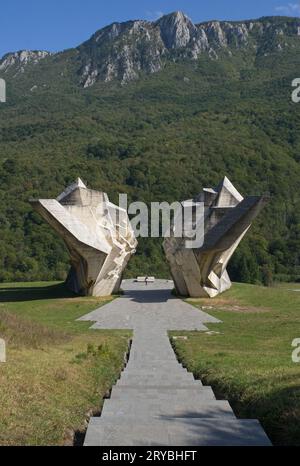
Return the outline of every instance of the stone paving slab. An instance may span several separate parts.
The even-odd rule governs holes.
[[[126,293],[123,296],[82,317],[78,320],[93,321],[96,323],[91,328],[100,329],[143,329],[146,335],[149,328],[154,327],[159,331],[164,330],[207,330],[204,323],[219,323],[217,319],[171,295],[170,291],[173,289],[173,283],[169,281],[157,280],[155,283],[146,285],[142,283],[136,283],[131,280],[123,280],[122,287]]]
[[[145,367],[130,369],[128,369],[128,372],[124,372],[123,377],[124,379],[136,376],[141,377],[144,375],[152,377],[157,377],[163,380],[174,379],[174,377],[178,377],[184,378],[191,381],[194,379],[192,374],[187,371],[181,370],[174,368],[170,367],[164,366],[162,370],[152,367],[148,369]],[[167,370],[173,371],[169,374],[163,371]]]
[[[133,385],[129,385],[129,382],[123,383],[122,379],[117,382],[117,383],[113,388],[112,390],[121,386],[124,390],[136,390],[140,388],[143,389],[148,389],[165,390],[170,390],[174,389],[174,383],[173,385],[161,384],[159,383],[155,385],[152,383],[146,385],[142,383],[144,382],[142,381],[137,381],[141,383],[137,383]],[[193,385],[188,382],[184,383],[177,383],[176,386],[176,390],[191,388],[203,387],[202,381],[198,380],[194,380]]]
[[[257,420],[229,420],[219,419],[219,423],[214,419],[193,419],[189,418],[185,419],[159,420],[145,420],[144,423],[132,422],[132,424],[126,423],[120,423],[116,420],[109,421],[96,420],[93,418],[90,423],[85,442],[86,446],[181,446],[271,446],[270,442]]]
[[[85,445],[118,446],[160,445],[167,446],[240,445],[270,445],[269,440],[258,422],[254,420],[237,420],[228,402],[224,400],[216,400],[213,390],[195,379],[177,360],[168,336],[168,330],[188,330],[207,331],[206,323],[218,323],[217,319],[171,295],[173,283],[163,279],[147,285],[127,280],[121,284],[126,293],[120,298],[84,316],[80,320],[94,322],[92,329],[133,329],[133,339],[128,363],[119,380],[112,390],[110,398],[104,401],[101,417],[91,418],[86,435]]]
[[[128,404],[136,404],[140,403],[145,405],[151,401],[151,403],[157,405],[173,403],[175,406],[179,405],[182,407],[186,404],[192,404],[196,406],[203,401],[210,400],[215,400],[214,392],[209,388],[205,390],[203,386],[196,389],[169,390],[169,394],[165,391],[158,393],[155,391],[149,391],[146,389],[139,388],[135,394],[133,391],[122,390],[122,387],[118,387],[121,389],[117,392],[114,392],[109,400],[117,404],[117,401],[123,402],[125,399]]]
[[[150,421],[153,417],[166,418],[170,419],[174,418],[185,418],[189,417],[198,418],[204,418],[229,417],[235,419],[234,414],[228,402],[223,400],[215,400],[209,396],[202,396],[199,393],[199,397],[191,397],[187,399],[170,395],[169,399],[163,397],[159,399],[136,399],[133,403],[129,398],[105,400],[103,410],[101,416],[104,420],[108,416],[114,416],[118,423],[121,417],[135,419],[146,418]]]
[[[117,382],[116,387],[133,388],[139,388],[137,387],[144,388],[161,387],[162,389],[167,388],[174,388],[175,385],[177,389],[182,388],[186,388],[189,386],[201,387],[203,386],[201,381],[188,381],[184,378],[180,379],[174,379],[171,384],[169,380],[163,381],[165,380],[153,380],[153,378],[144,379],[140,379],[137,376],[134,380],[130,379],[125,380],[122,378]]]
[[[213,393],[213,392],[210,386],[196,385],[187,385],[184,387],[171,386],[165,387],[158,386],[152,387],[147,386],[143,389],[140,387],[133,386],[129,387],[117,385],[113,387],[110,398],[112,399],[125,393],[130,394],[134,397],[139,396],[155,397],[167,395],[182,395],[183,392],[186,397],[190,394],[197,393],[195,394],[206,392]]]

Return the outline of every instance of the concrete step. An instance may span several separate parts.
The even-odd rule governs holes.
[[[131,368],[129,369],[131,370],[125,371],[121,374],[121,378],[136,377],[157,377],[155,378],[165,379],[169,377],[173,379],[180,377],[192,382],[194,379],[193,374],[190,373],[184,370],[179,368],[173,369],[169,372],[162,370],[154,370],[150,368],[139,369]]]
[[[152,384],[148,385],[136,384],[137,385],[122,384],[118,384],[118,383],[113,387],[112,392],[112,393],[117,389],[126,389],[126,390],[135,392],[141,390],[156,390],[160,392],[165,391],[167,391],[175,389],[175,390],[190,389],[198,390],[200,388],[205,388],[207,387],[203,386],[200,380],[195,380],[195,381],[191,383],[192,382],[185,383],[187,384],[182,383],[175,386],[173,385],[162,385],[158,384],[156,385]]]
[[[159,385],[161,384],[153,385],[155,384],[146,385],[136,384],[138,385],[120,384],[114,385],[112,389],[112,394],[121,390],[126,390],[131,391],[135,394],[141,390],[156,390],[159,392],[171,391],[176,390],[195,390],[195,391],[203,389],[212,391],[211,387],[202,385],[201,380],[195,380],[191,383],[189,382],[185,384],[180,384],[175,386],[173,385]]]
[[[169,400],[161,399],[154,400],[125,398],[119,399],[107,399],[104,403],[101,417],[112,416],[116,416],[117,419],[122,416],[128,418],[133,417],[137,419],[159,417],[201,417],[219,417],[226,416],[235,417],[233,412],[228,402],[221,400],[215,400],[205,396],[201,399],[196,397],[192,397],[188,400],[173,397]]]
[[[117,387],[148,388],[188,388],[193,386],[195,387],[199,387],[203,386],[200,380],[194,380],[192,381],[184,379],[176,379],[176,381],[168,380],[163,381],[154,379],[152,378],[147,380],[143,379],[122,379],[118,380],[115,386]]]
[[[137,377],[143,377],[147,376],[152,377],[158,377],[162,379],[170,378],[174,379],[178,377],[181,377],[191,381],[195,380],[193,374],[187,371],[181,367],[175,368],[169,371],[165,371],[158,368],[156,369],[146,367],[137,369],[132,367],[132,368],[123,371],[120,378]]]
[[[160,358],[160,360],[150,359],[150,357],[147,361],[147,359],[141,359],[129,360],[129,361],[126,367],[153,367],[157,369],[160,368],[164,368],[168,367],[169,369],[172,368],[181,367],[181,368],[186,370],[183,366],[176,361],[176,359],[170,359],[169,361],[164,359],[163,362]]]
[[[130,358],[129,363],[128,361],[128,366],[133,365],[142,365],[140,366],[147,365],[154,365],[159,366],[157,365],[162,365],[166,366],[166,365],[170,364],[174,366],[177,364],[178,366],[178,361],[174,358],[168,358],[164,357],[164,359],[151,357],[143,357],[145,356],[138,358]]]
[[[134,388],[128,389],[126,387],[118,386],[114,386],[111,393],[110,399],[121,399],[125,398],[126,400],[130,397],[136,399],[144,398],[149,399],[175,399],[179,398],[186,399],[194,396],[198,398],[207,397],[210,399],[215,399],[215,397],[211,387],[207,386],[197,385],[191,384],[193,385],[186,385],[185,388],[179,388],[176,386],[164,388],[160,386],[156,388],[151,388],[147,387],[143,388],[140,385]]]
[[[173,417],[171,421],[167,419],[154,419],[136,420],[120,422],[116,419],[107,420],[101,417],[91,419],[84,443],[85,446],[271,446],[270,441],[257,420],[239,420],[222,418],[218,419],[213,418],[205,419],[178,418]]]
[[[143,346],[143,348],[139,348],[138,350],[134,350],[133,352],[132,348],[130,352],[130,357],[132,360],[147,359],[162,360],[160,361],[167,360],[172,360],[176,359],[176,356],[171,346],[167,349],[164,347],[159,347],[155,348],[155,351],[147,351],[147,346]],[[149,341],[149,346],[151,346],[151,344]]]
[[[129,385],[132,386],[159,386],[163,387],[165,386],[176,387],[180,385],[188,385],[193,384],[196,380],[192,380],[188,377],[179,375],[175,376],[153,376],[146,374],[142,376],[131,375],[127,377],[123,377],[119,379],[116,385],[119,386]]]
[[[144,359],[138,359],[134,360],[130,360],[127,365],[126,368],[135,367],[139,368],[150,367],[157,369],[161,368],[162,369],[169,368],[169,370],[175,368],[180,368],[184,370],[186,370],[176,359],[172,360],[160,360],[148,359],[150,360]]]
[[[143,364],[145,365],[140,365],[130,364],[132,365],[128,366],[124,370],[121,375],[127,375],[128,373],[133,374],[137,374],[150,373],[154,375],[159,373],[164,374],[166,374],[172,372],[172,374],[191,374],[189,377],[191,378],[192,374],[186,370],[186,369],[179,365],[172,365],[168,369],[168,365],[162,366],[158,366]]]

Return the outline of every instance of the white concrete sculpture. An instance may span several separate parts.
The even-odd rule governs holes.
[[[182,296],[199,297],[208,297],[212,298],[232,287],[226,268],[231,257],[250,227],[253,220],[264,206],[267,201],[266,196],[251,196],[244,199],[232,184],[226,176],[216,189],[206,188],[192,201],[204,203],[204,242],[202,247],[195,249],[186,247],[185,238],[178,238],[172,235],[164,240],[164,249],[170,268],[177,292]]]
[[[54,229],[63,239],[70,254],[71,268],[67,280],[67,284],[71,290],[77,293],[94,296],[107,296],[119,290],[123,272],[131,256],[135,251],[137,244],[135,236],[130,224],[126,210],[120,208],[110,202],[106,193],[95,191],[87,188],[79,177],[76,182],[71,185],[56,199],[43,199],[29,201],[33,207]]]

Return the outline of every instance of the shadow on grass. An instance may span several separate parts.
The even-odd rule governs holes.
[[[259,396],[245,396],[247,393],[243,387],[238,387],[233,384],[229,385],[220,380],[216,377],[206,374],[204,370],[195,370],[193,372],[196,380],[201,380],[203,384],[211,386],[218,400],[228,400],[234,412],[238,419],[258,419],[274,446],[300,446],[300,426],[299,422],[300,408],[300,387],[297,385],[275,389],[269,393],[263,393]],[[184,361],[180,358],[179,354],[175,351],[177,357],[184,367],[187,367]],[[260,382],[266,385],[266,380]],[[253,380],[254,385],[259,382]]]
[[[272,372],[263,374],[264,376],[253,376],[252,385],[235,383],[235,379],[229,379],[219,378],[217,374],[211,371],[211,367],[205,368],[189,366],[185,357],[177,346],[172,338],[170,341],[178,361],[189,371],[193,373],[195,379],[202,381],[203,385],[211,386],[213,390],[217,400],[228,400],[235,414],[238,419],[258,419],[274,446],[300,446],[300,385],[297,383],[298,379],[298,374],[281,374],[279,386],[272,377]],[[265,391],[258,387],[266,387]]]
[[[18,302],[27,301],[44,300],[64,298],[72,298],[78,296],[73,293],[66,287],[65,283],[60,283],[58,284],[50,285],[48,286],[24,287],[12,285],[7,285],[0,289],[0,302]]]
[[[274,445],[277,446],[300,446],[300,434],[299,415],[300,409],[299,405],[300,395],[300,391],[299,387],[287,387],[279,389],[256,399],[243,401],[242,394],[235,394],[230,391],[217,382],[212,382],[212,386],[218,399],[225,396],[229,401],[237,417],[244,419],[258,419]]]

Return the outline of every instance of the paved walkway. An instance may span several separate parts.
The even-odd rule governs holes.
[[[133,446],[146,445],[159,446],[270,445],[269,440],[257,420],[237,420],[228,402],[216,399],[211,388],[204,385],[179,364],[169,341],[167,330],[208,330],[204,324],[219,322],[215,318],[172,296],[170,292],[174,284],[170,281],[159,280],[152,284],[136,283],[126,279],[121,286],[125,291],[124,296],[84,316],[79,320],[94,321],[93,329],[133,329],[134,334],[129,361],[119,380],[112,390],[110,399],[105,400],[101,416],[92,418],[89,424],[84,445],[103,446]]]

